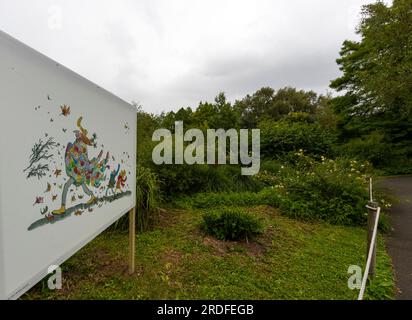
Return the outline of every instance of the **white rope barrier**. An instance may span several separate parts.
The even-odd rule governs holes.
[[[374,249],[376,241],[377,232],[378,224],[381,208],[379,206],[377,209],[375,208],[377,211],[374,227],[370,244],[365,270],[358,298],[358,300],[363,300],[363,298],[369,273],[370,266]]]

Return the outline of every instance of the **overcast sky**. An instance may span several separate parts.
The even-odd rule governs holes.
[[[162,1],[146,0],[62,0],[0,0],[0,29],[119,96],[129,102],[133,100],[143,105],[144,110],[156,113],[188,106],[196,107],[199,101],[212,101],[219,91],[224,91],[229,99],[233,101],[264,86],[276,88],[291,86],[325,93],[330,80],[338,77],[339,71],[335,62],[342,42],[346,39],[354,39],[361,6],[374,0],[257,0],[253,1],[229,0],[166,0]]]

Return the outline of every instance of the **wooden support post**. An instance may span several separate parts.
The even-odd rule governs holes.
[[[136,235],[135,230],[135,218],[136,214],[135,212],[135,208],[134,208],[129,211],[129,274],[133,274],[135,271],[135,239]]]
[[[370,201],[372,202],[369,202],[367,208],[368,212],[367,225],[367,250],[366,257],[368,257],[369,247],[370,249],[372,237],[377,213],[378,203],[374,202]],[[376,264],[376,238],[373,247],[372,257],[371,261],[369,275],[373,278],[375,274]]]

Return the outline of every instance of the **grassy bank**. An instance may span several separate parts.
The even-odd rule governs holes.
[[[137,272],[132,276],[127,275],[127,254],[128,240],[127,233],[107,232],[95,239],[63,265],[63,290],[49,291],[45,280],[28,292],[23,299],[68,299],[356,299],[358,291],[347,289],[348,271],[350,265],[365,265],[365,230],[357,227],[333,226],[322,222],[311,223],[299,221],[282,216],[272,207],[260,206],[247,209],[263,220],[266,231],[254,241],[249,243],[219,241],[203,234],[199,228],[202,210],[176,210],[162,211],[154,230],[137,235],[136,260]],[[366,299],[389,299],[394,297],[394,283],[390,261],[384,249],[383,238],[378,239],[378,263],[377,276],[368,287]]]

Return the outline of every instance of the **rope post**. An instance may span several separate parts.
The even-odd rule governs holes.
[[[369,249],[371,247],[372,237],[375,225],[375,223],[378,207],[378,203],[376,202],[370,201],[367,206],[368,213],[367,224],[367,250],[366,257],[368,257]],[[373,244],[372,259],[371,259],[369,275],[373,278],[375,274],[376,264],[376,238]]]
[[[369,179],[369,188],[370,202],[373,202],[373,181],[371,176]]]
[[[129,211],[129,274],[133,274],[135,271],[135,240],[136,236],[135,229],[135,216],[136,216],[135,212],[135,208],[134,208]]]

